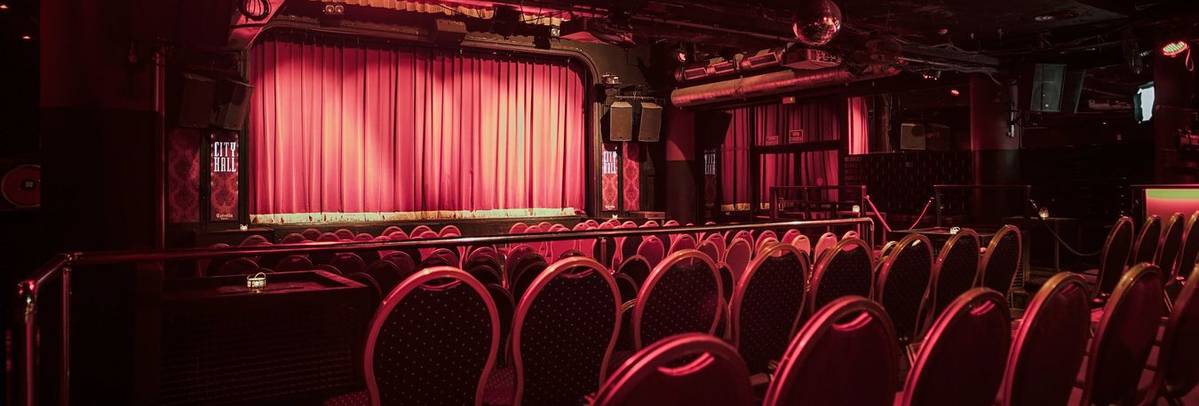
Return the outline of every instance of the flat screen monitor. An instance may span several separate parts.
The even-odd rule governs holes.
[[[1134,113],[1138,123],[1142,123],[1151,120],[1153,114],[1155,98],[1155,90],[1153,81],[1139,86],[1136,94],[1134,98]]]

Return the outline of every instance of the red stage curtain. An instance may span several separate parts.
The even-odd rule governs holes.
[[[571,211],[585,207],[585,92],[581,75],[567,61],[549,62],[415,48],[378,48],[347,41],[294,42],[275,38],[256,45],[251,51],[250,80],[255,89],[251,102],[249,135],[251,212],[257,221],[273,222],[348,218],[343,213],[368,213],[375,218],[485,217]]]
[[[759,201],[763,210],[769,208],[770,188],[774,186],[839,185],[839,150],[832,149],[790,153],[760,154],[758,177],[754,178],[749,174],[750,144],[764,146],[840,140],[842,130],[845,103],[823,102],[793,105],[772,104],[739,108],[728,111],[732,118],[722,149],[722,188],[723,210],[748,210],[750,206],[750,182],[758,181]]]

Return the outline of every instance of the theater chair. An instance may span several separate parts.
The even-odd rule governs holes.
[[[652,270],[640,289],[637,301],[632,310],[631,330],[634,349],[641,349],[665,337],[688,332],[715,333],[722,310],[723,287],[715,264],[702,253],[692,250],[673,253]]]
[[[804,314],[810,315],[837,298],[854,295],[864,297],[871,297],[873,286],[873,266],[871,249],[864,241],[857,239],[848,239],[840,242],[830,249],[815,265],[806,300]]]
[[[789,245],[777,244],[768,249],[752,263],[736,285],[729,305],[731,341],[745,360],[751,373],[768,373],[768,363],[779,359],[788,346],[796,319],[800,316],[805,297],[805,284],[807,280],[808,261],[806,255]]]
[[[1000,387],[1011,339],[1008,304],[1000,293],[984,288],[975,288],[958,297],[950,303],[932,325],[909,373],[902,393],[898,395],[897,405],[906,406],[924,405],[933,406],[951,405],[958,406],[993,406]]]
[[[749,383],[749,375],[744,363],[733,347],[717,338],[706,334],[690,333],[667,337],[639,351],[607,379],[596,394],[590,397],[588,404],[595,406],[674,406],[697,405],[748,406],[754,402]]]
[[[1120,217],[1114,224],[1105,240],[1100,256],[1099,268],[1084,271],[1082,276],[1089,283],[1092,294],[1092,306],[1102,306],[1112,292],[1125,270],[1125,265],[1131,255],[1133,239],[1133,221],[1128,217]],[[1026,284],[1026,290],[1030,292],[1036,292],[1047,278],[1029,278]]]
[[[653,268],[645,258],[640,256],[634,256],[624,261],[616,273],[626,275],[635,282],[637,286],[642,286],[649,275]]]
[[[1183,236],[1178,258],[1172,272],[1174,278],[1170,283],[1177,285],[1187,280],[1190,276],[1193,270],[1193,265],[1199,255],[1199,226],[1199,211],[1197,211],[1188,218],[1183,234]]]
[[[926,300],[933,263],[933,256],[930,243],[927,237],[913,233],[906,236],[894,245],[893,252],[884,257],[876,279],[874,299],[880,303],[887,312],[893,324],[898,343],[902,346],[912,342],[920,326],[920,306]]]
[[[837,244],[838,239],[835,233],[827,232],[822,234],[815,247],[812,256],[813,260],[818,262],[823,254]]]
[[[1183,397],[1192,392],[1199,384],[1199,344],[1199,304],[1199,272],[1192,271],[1177,298],[1173,302],[1172,311],[1164,327],[1161,337],[1160,348],[1153,362],[1153,377],[1149,387],[1141,390],[1147,394],[1146,399],[1152,402],[1163,397],[1174,405],[1181,405]]]
[[[718,246],[714,242],[710,241],[704,241],[697,249],[706,255],[716,263],[722,263],[723,259],[720,251]]]
[[[666,255],[666,250],[662,240],[656,236],[646,236],[641,242],[638,247],[635,255],[645,258],[651,267],[658,265]]]
[[[740,275],[744,273],[753,257],[753,249],[748,240],[742,239],[734,239],[733,243],[730,245],[725,253],[725,258],[724,262],[728,265],[733,275],[735,280],[739,279]]]
[[[922,306],[922,327],[919,332],[926,331],[946,307],[959,296],[972,288],[975,283],[979,267],[979,245],[977,233],[970,229],[961,229],[957,234],[948,239],[941,250],[934,264],[931,276],[930,291],[927,302]],[[923,334],[918,333],[917,337]]]
[[[1072,386],[1086,351],[1087,342],[1090,337],[1089,318],[1089,295],[1085,281],[1080,276],[1070,273],[1059,273],[1050,279],[1032,299],[1027,308],[1017,330],[1014,334],[997,403],[1001,406],[1040,405],[1066,405],[1070,398]]]
[[[790,341],[766,392],[763,406],[808,405],[868,405],[891,406],[901,382],[898,376],[898,361],[900,354],[893,329],[885,311],[877,303],[861,297],[849,296],[835,300],[815,314]]]
[[[1162,281],[1164,277],[1157,266],[1145,262],[1134,266],[1121,277],[1112,295],[1105,305],[1076,383],[1079,387],[1071,394],[1071,404],[1091,405],[1136,404],[1140,400],[1137,391],[1140,376],[1151,351],[1161,318],[1164,314]]]
[[[997,231],[990,241],[980,261],[977,279],[975,286],[988,288],[1003,294],[1006,298],[1010,298],[1010,293],[1016,282],[1014,277],[1021,266],[1022,244],[1022,235],[1017,227],[1010,225],[1005,225]]]
[[[1155,215],[1151,215],[1146,220],[1133,246],[1132,254],[1129,259],[1129,266],[1140,263],[1153,263],[1157,254],[1158,247],[1161,241],[1162,229],[1162,223],[1161,218]]]
[[[669,252],[671,253],[687,249],[696,249],[696,244],[694,238],[689,235],[676,235],[673,239]]]
[[[527,289],[532,283],[548,266],[547,261],[539,254],[535,252],[531,252],[526,254],[515,263],[511,275],[511,284],[510,289],[515,300],[519,302]]]
[[[1186,220],[1181,213],[1173,213],[1166,222],[1162,231],[1161,238],[1153,263],[1160,267],[1165,277],[1163,281],[1166,283],[1172,282],[1174,279],[1176,264],[1181,247]]]

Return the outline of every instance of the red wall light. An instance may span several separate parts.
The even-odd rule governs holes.
[[[1182,53],[1187,51],[1189,47],[1188,43],[1184,41],[1176,41],[1165,44],[1161,47],[1161,51],[1164,56],[1171,57],[1175,57]]]

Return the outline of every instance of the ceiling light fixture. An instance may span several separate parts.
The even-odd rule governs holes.
[[[961,93],[958,89],[954,88],[956,89],[950,89],[949,91],[950,95],[956,97],[961,95]]]
[[[8,10],[9,8],[9,6],[5,3],[0,3],[0,10]]]
[[[1166,44],[1161,47],[1161,51],[1164,56],[1171,57],[1176,57],[1189,49],[1188,43],[1184,41],[1174,41]]]

